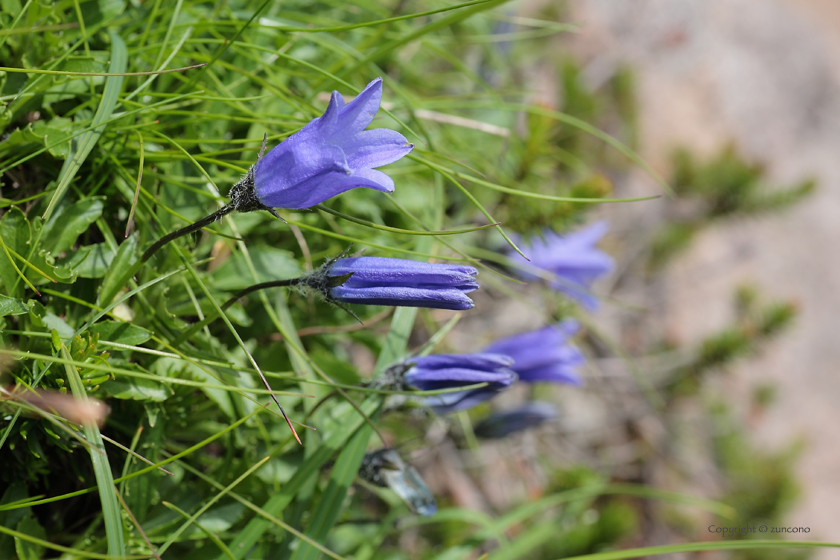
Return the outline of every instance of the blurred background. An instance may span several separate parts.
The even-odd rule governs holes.
[[[695,348],[692,376],[699,382],[666,393],[666,413],[652,415],[633,390],[627,363],[595,359],[584,397],[577,391],[555,395],[565,406],[563,463],[583,454],[602,469],[609,463],[630,480],[721,498],[739,509],[737,524],[756,524],[771,517],[780,525],[811,528],[805,539],[840,541],[836,520],[840,515],[840,458],[835,431],[840,422],[840,380],[835,369],[840,357],[835,324],[840,306],[840,268],[837,263],[840,127],[840,4],[829,0],[586,0],[565,2],[525,2],[517,5],[518,15],[561,20],[577,27],[534,48],[533,65],[523,72],[533,103],[575,114],[626,140],[677,190],[677,197],[600,208],[614,229],[605,245],[620,256],[617,273],[601,286],[601,294],[612,298],[592,319],[632,354],[648,354],[634,364],[658,385],[657,368],[684,362],[685,355],[668,348]],[[699,540],[711,540],[701,516],[661,525],[638,517],[637,544],[663,544],[681,530]],[[642,196],[656,190],[652,179],[639,167],[606,170],[616,196]],[[756,332],[775,336],[773,320],[791,327],[767,345]],[[499,311],[529,324],[527,307]],[[788,319],[774,318],[769,301],[791,313]],[[747,307],[769,305],[755,324]],[[491,470],[485,488],[499,488],[491,482],[505,474]],[[509,334],[525,327],[508,324],[495,334]],[[638,274],[640,257],[648,263],[647,274]],[[832,559],[836,553],[826,550],[812,556]],[[779,553],[783,557],[804,557],[805,553]],[[747,557],[768,558],[761,551]]]

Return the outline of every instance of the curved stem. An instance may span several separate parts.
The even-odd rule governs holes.
[[[299,277],[290,279],[271,281],[253,285],[238,292],[219,307],[222,312],[229,308],[241,298],[249,294],[259,290],[275,287],[284,287],[293,286],[298,284],[306,277]],[[177,338],[170,344],[175,347],[212,322],[219,316],[213,309],[203,320],[195,324]]]
[[[233,205],[228,204],[215,212],[189,225],[168,234],[158,240],[144,252],[140,259],[139,263],[145,263],[160,249],[165,245],[174,240],[199,230],[213,223],[235,210]]]

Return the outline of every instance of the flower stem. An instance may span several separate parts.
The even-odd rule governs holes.
[[[300,284],[306,277],[304,276],[290,279],[271,281],[253,285],[238,292],[219,307],[222,312],[228,309],[241,298],[249,294],[259,290],[275,287],[286,287]],[[177,345],[183,342],[216,319],[218,315],[213,309],[203,320],[195,324],[173,341],[172,346],[177,347]]]
[[[233,205],[228,204],[215,212],[189,225],[168,234],[158,240],[143,253],[139,262],[144,263],[148,261],[155,253],[165,245],[174,240],[199,230],[213,223],[235,210]]]

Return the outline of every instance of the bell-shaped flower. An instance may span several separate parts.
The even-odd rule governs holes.
[[[368,453],[364,456],[359,471],[359,476],[364,480],[381,487],[387,487],[394,491],[410,508],[414,512],[423,516],[431,516],[437,512],[437,505],[433,495],[417,470],[411,465],[406,463],[394,449],[380,449]]]
[[[262,206],[270,208],[305,209],[353,188],[362,187],[390,193],[394,191],[394,182],[390,177],[375,169],[398,160],[409,153],[413,147],[399,132],[385,128],[365,130],[379,110],[382,93],[382,78],[376,78],[354,99],[346,105],[341,95],[334,90],[325,113],[312,121],[270,151],[256,163],[251,173],[256,197]]]
[[[517,432],[539,426],[558,417],[558,410],[553,404],[539,401],[532,401],[511,410],[494,413],[477,423],[474,428],[475,435],[485,439],[500,439]]]
[[[408,362],[409,368],[403,372],[403,381],[405,385],[424,391],[451,389],[484,383],[489,384],[482,387],[432,395],[425,398],[425,404],[437,413],[441,414],[468,409],[494,397],[498,393],[510,387],[518,378],[512,369],[513,359],[508,355],[485,353],[474,354],[443,354],[412,358]]]
[[[497,341],[485,348],[484,352],[507,354],[515,360],[512,368],[523,382],[550,382],[582,385],[582,380],[576,368],[584,364],[585,359],[581,351],[568,341],[579,330],[579,323],[574,320],[566,320],[558,324],[545,327],[541,329],[511,336]]]
[[[352,257],[335,259],[327,265],[326,274],[330,280],[322,290],[329,301],[354,304],[436,308],[455,310],[471,309],[475,305],[466,294],[478,288],[475,278],[478,272],[474,267],[462,265],[430,263],[395,258],[375,257]]]
[[[530,245],[523,244],[522,250],[532,261],[527,261],[517,253],[510,253],[509,257],[523,266],[519,273],[524,280],[535,280],[539,277],[528,270],[535,268],[545,270],[551,277],[547,283],[553,288],[564,293],[577,300],[587,309],[596,310],[599,304],[598,299],[588,290],[597,278],[609,272],[614,266],[614,260],[604,252],[596,248],[596,244],[608,230],[607,222],[601,221],[576,232],[560,235],[548,230],[543,232],[542,239],[536,237],[531,240]]]

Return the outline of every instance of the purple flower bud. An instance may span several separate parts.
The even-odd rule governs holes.
[[[350,275],[341,285],[328,287],[328,298],[343,303],[413,307],[421,307],[460,310],[470,309],[475,305],[465,294],[479,288],[475,278],[478,271],[471,266],[420,262],[402,259],[378,257],[355,257],[338,259],[327,270],[328,277],[333,278]]]
[[[372,121],[379,108],[382,94],[382,78],[376,78],[354,99],[346,105],[341,95],[334,90],[326,112],[278,145],[257,162],[253,170],[253,185],[260,204],[272,208],[302,209],[311,207],[348,190],[359,187],[369,188],[385,192],[394,192],[394,181],[383,173],[374,169],[398,160],[409,153],[413,147],[400,133],[389,129],[364,130]]]
[[[512,410],[492,414],[475,425],[474,432],[476,436],[487,439],[499,439],[520,431],[535,427],[557,418],[558,414],[556,407],[550,403],[537,401],[532,401]]]
[[[368,453],[364,457],[358,473],[361,478],[378,486],[390,488],[405,501],[412,511],[424,516],[434,515],[437,511],[437,505],[433,495],[416,469],[412,466],[404,462],[396,451],[392,449],[381,449]]]
[[[478,354],[444,354],[413,358],[408,361],[410,368],[404,373],[403,382],[407,385],[423,391],[449,389],[484,383],[489,383],[484,387],[429,396],[425,400],[425,404],[440,414],[468,409],[485,401],[511,386],[518,376],[509,368],[513,363],[512,357],[500,354],[480,353]]]
[[[517,253],[510,253],[509,257],[524,265],[544,270],[556,276],[555,280],[548,282],[551,287],[568,295],[577,300],[588,310],[596,310],[600,302],[588,291],[591,284],[599,277],[609,272],[614,267],[614,260],[608,255],[594,246],[608,230],[607,222],[601,221],[581,230],[561,236],[547,229],[543,234],[543,239],[536,237],[531,240],[530,247],[523,245],[523,251],[531,259],[530,263]],[[536,275],[523,271],[519,273],[524,280],[537,280]]]
[[[499,353],[511,356],[514,360],[513,368],[522,382],[551,382],[581,385],[582,380],[575,368],[585,363],[585,358],[579,349],[569,343],[568,339],[578,331],[579,325],[577,321],[567,320],[555,325],[498,340],[486,348],[484,352]]]

